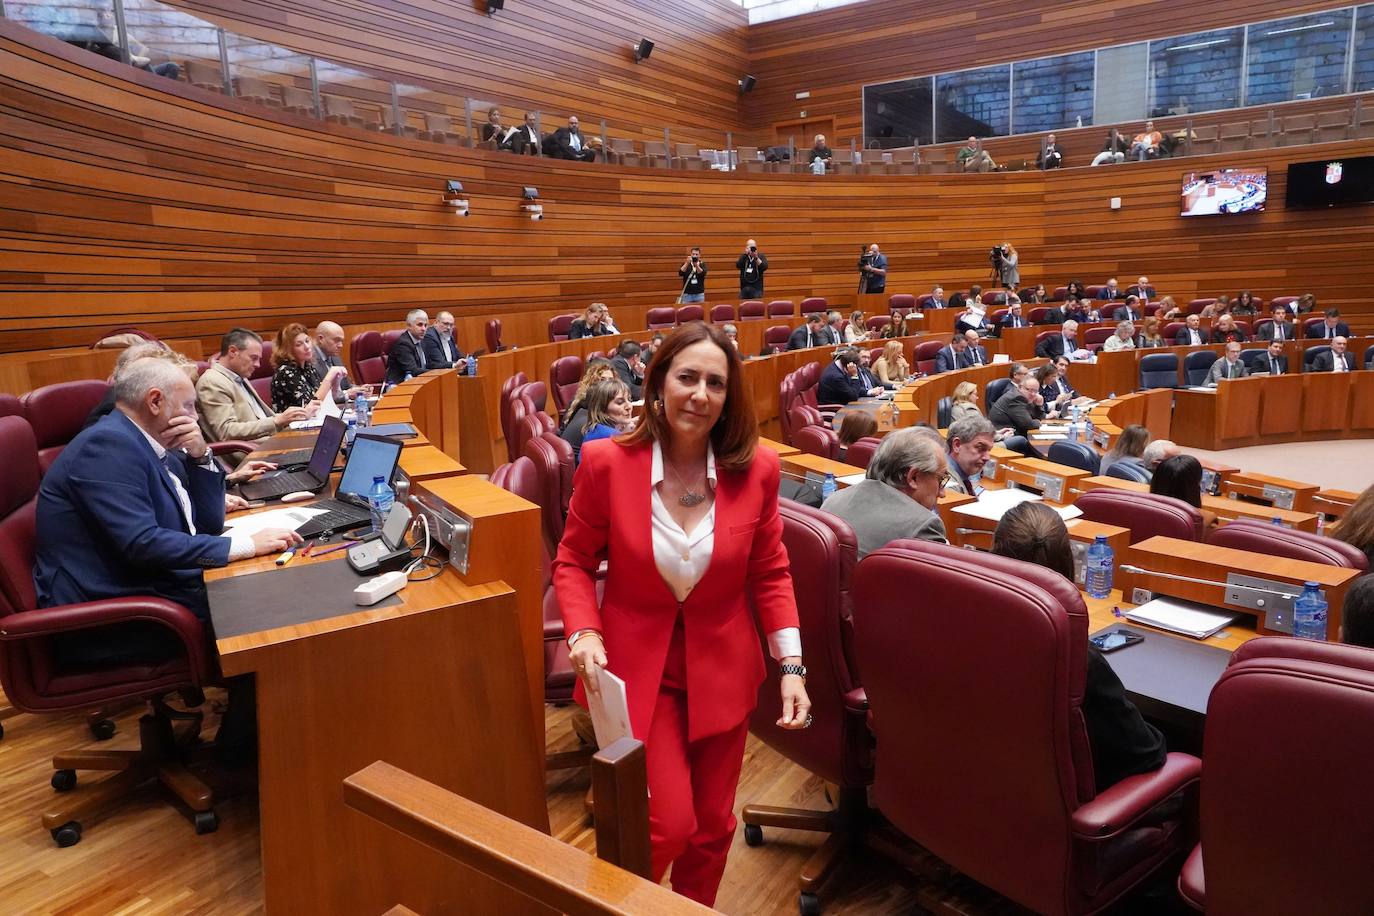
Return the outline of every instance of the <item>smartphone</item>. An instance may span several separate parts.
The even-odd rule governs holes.
[[[1104,653],[1109,653],[1144,641],[1144,635],[1124,630],[1114,630],[1090,636],[1090,641]]]

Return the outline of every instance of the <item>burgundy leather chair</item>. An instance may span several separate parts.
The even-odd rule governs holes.
[[[1097,299],[1102,297],[1106,289],[1106,285],[1087,285],[1084,290],[1085,295],[1093,299]]]
[[[1374,746],[1374,650],[1280,637],[1263,637],[1240,645],[1209,697],[1204,742],[1201,802],[1201,842],[1186,861],[1178,885],[1182,898],[1197,909],[1214,914],[1365,914],[1374,912],[1374,882],[1369,881],[1368,864],[1374,856],[1374,794],[1364,790]]]
[[[512,414],[512,402],[515,389],[527,383],[527,376],[522,372],[517,372],[505,380],[502,385],[499,398],[499,417],[503,438],[506,442],[508,457],[512,461],[516,455],[514,451],[514,428]]]
[[[933,294],[923,294],[915,297],[915,305],[918,310],[924,310],[934,298]]]
[[[382,358],[381,333],[370,330],[355,335],[350,339],[349,354],[351,377],[356,384],[379,385],[385,380],[385,363]]]
[[[794,317],[796,314],[796,305],[790,300],[773,300],[767,304],[767,317],[771,318],[782,317]]]
[[[32,429],[38,448],[37,455],[41,472],[46,473],[63,449],[82,429],[87,417],[107,394],[109,386],[105,381],[79,380],[48,385],[29,391],[19,399],[22,415]]]
[[[856,441],[848,447],[842,460],[846,464],[867,469],[874,455],[882,440],[875,437],[863,437]]]
[[[554,405],[561,417],[574,397],[585,370],[583,359],[578,356],[571,355],[560,357],[553,361],[550,367],[550,391]]]
[[[1168,345],[1172,346],[1179,332],[1186,329],[1186,322],[1178,321],[1172,321],[1165,324],[1160,334],[1164,338]]]
[[[407,332],[403,329],[395,329],[381,332],[380,333],[380,355],[384,371],[389,361],[389,356],[391,348],[400,335]],[[384,380],[385,374],[382,375]]]
[[[542,509],[548,548],[551,556],[555,555],[563,533],[568,504],[571,497],[574,459],[571,446],[555,434],[548,433],[524,442],[523,455],[533,461],[542,483],[541,489],[545,494],[538,502]]]
[[[762,845],[764,825],[827,832],[831,836],[807,862],[800,875],[801,913],[820,912],[816,892],[839,858],[855,845],[872,818],[865,793],[873,778],[872,738],[866,723],[867,705],[852,652],[852,616],[851,581],[857,558],[857,538],[848,524],[837,516],[783,499],[778,504],[798,607],[801,638],[808,662],[807,690],[812,703],[813,727],[796,732],[776,727],[779,707],[777,662],[765,651],[768,673],[759,689],[759,702],[751,718],[751,729],[764,743],[820,779],[839,787],[837,808],[817,811],[749,804],[741,811],[746,844]]]
[[[537,380],[527,382],[514,390],[513,396],[517,398],[523,396],[529,399],[537,411],[545,411],[547,407],[548,393],[548,386],[542,381]]]
[[[1067,300],[1068,290],[1068,286],[1060,286],[1055,288],[1049,298],[1052,302],[1063,302]]]
[[[80,841],[84,819],[149,780],[158,779],[193,810],[197,833],[211,832],[218,826],[210,790],[186,769],[187,741],[198,735],[198,727],[174,738],[170,711],[159,700],[166,694],[180,691],[190,706],[204,702],[199,688],[213,680],[216,671],[206,633],[199,619],[188,608],[158,597],[113,598],[39,609],[33,579],[36,544],[36,507],[40,476],[37,440],[28,421],[13,416],[0,418],[0,537],[0,683],[8,700],[19,710],[33,714],[83,712],[96,708],[153,700],[152,711],[140,720],[141,745],[137,756],[105,750],[64,752],[54,756],[53,788],[62,793],[75,788],[77,770],[117,771],[121,773],[64,802],[50,805],[42,821],[60,847]],[[53,651],[55,641],[64,635],[130,626],[165,627],[181,645],[181,651],[165,661],[78,667]]]
[[[22,416],[22,406],[19,398],[11,394],[4,393],[0,393],[0,417],[9,416]]]
[[[787,325],[775,325],[766,328],[763,336],[764,352],[769,353],[776,353],[785,351],[792,331],[791,327]]]
[[[865,327],[871,334],[880,334],[888,326],[892,323],[890,315],[876,315],[865,320]]]
[[[1361,574],[1369,572],[1368,558],[1362,551],[1349,544],[1332,538],[1291,529],[1251,519],[1238,519],[1213,530],[1206,540],[1213,545],[1358,570]]]
[[[1265,328],[1273,324],[1273,318],[1265,318],[1254,321],[1253,328],[1254,333],[1251,337],[1252,340],[1263,340],[1260,336]]]
[[[720,323],[733,322],[736,317],[736,309],[734,305],[730,304],[718,304],[711,307],[710,317],[711,323]]]
[[[1101,350],[1106,340],[1115,334],[1115,326],[1110,327],[1095,327],[1089,328],[1084,332],[1081,345],[1094,352]]]
[[[521,404],[522,417],[515,424],[516,449],[519,454],[525,454],[525,445],[531,439],[540,437],[546,432],[557,434],[556,424],[548,414],[541,411],[529,411],[528,406],[528,399],[522,399]]]
[[[981,303],[986,306],[999,305],[1004,305],[1006,300],[1006,295],[1004,291],[986,291],[981,296]]]
[[[1291,313],[1296,313],[1296,304],[1300,297],[1295,295],[1285,295],[1276,297],[1270,301],[1269,306],[1271,312],[1274,307],[1282,305]]]
[[[738,315],[741,321],[761,320],[767,317],[767,306],[760,300],[744,300],[739,304]]]
[[[1160,770],[1126,778],[1097,794],[1083,707],[1087,660],[1088,613],[1078,588],[1067,579],[1040,566],[929,542],[903,540],[869,554],[856,568],[854,594],[855,649],[871,711],[877,751],[872,800],[892,824],[961,873],[1041,914],[1097,913],[1113,903],[1191,846],[1200,760],[1171,752]],[[920,595],[919,600],[893,603],[892,595]]]
[[[799,394],[797,389],[799,382],[798,373],[794,371],[787,374],[783,377],[779,384],[778,415],[784,441],[790,441],[792,429],[791,420],[791,410],[794,404],[799,402]]]
[[[503,351],[505,348],[502,343],[502,323],[500,319],[490,319],[485,323],[484,332],[486,347],[489,353],[495,353]]]
[[[1190,301],[1186,307],[1186,313],[1191,315],[1194,314],[1200,314],[1207,306],[1216,304],[1216,298],[1199,298]]]
[[[1324,315],[1317,315],[1319,316],[1310,317],[1302,321],[1301,326],[1301,335],[1304,340],[1307,336],[1314,328],[1318,328],[1324,323]]]
[[[574,314],[563,314],[552,317],[548,323],[548,334],[550,342],[558,342],[568,340],[572,323],[578,316]]]
[[[1186,540],[1202,541],[1204,532],[1204,522],[1200,510],[1182,501],[1169,497],[1114,488],[1100,488],[1083,493],[1074,503],[1088,520],[1130,529],[1130,543],[1134,544],[1154,536],[1162,536]]]
[[[796,432],[810,426],[823,426],[826,421],[825,416],[819,409],[797,399],[789,410],[787,415],[789,420],[786,436],[786,441],[795,445],[793,438]]]
[[[1047,323],[1052,309],[1048,306],[1039,306],[1031,308],[1027,314],[1028,321],[1033,325],[1043,324]]]
[[[676,310],[672,307],[658,307],[649,309],[646,314],[646,326],[648,330],[660,330],[674,327],[676,319]]]
[[[677,324],[683,324],[692,321],[704,320],[704,310],[702,306],[697,304],[687,304],[677,308],[675,317]]]
[[[944,341],[928,341],[917,343],[913,353],[913,365],[916,372],[920,374],[929,374],[935,371],[937,357],[940,349],[948,344]]]
[[[836,432],[827,426],[819,425],[811,425],[800,428],[793,429],[792,444],[804,453],[816,455],[828,459],[834,459],[838,448],[838,437]]]
[[[273,410],[273,401],[271,389],[272,380],[271,375],[267,377],[254,377],[249,379],[249,383],[268,408]]]
[[[817,296],[803,298],[798,306],[800,314],[804,315],[816,312],[824,314],[829,310],[828,301],[826,298]]]
[[[889,311],[894,310],[901,310],[905,312],[915,310],[917,301],[915,296],[910,294],[894,294],[889,297]]]

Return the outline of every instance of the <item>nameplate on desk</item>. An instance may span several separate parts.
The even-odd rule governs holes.
[[[1074,570],[1074,580],[1081,587],[1086,587],[1086,556],[1089,545],[1086,541],[1070,539],[1070,545]]]
[[[1274,485],[1267,484],[1262,486],[1262,494],[1263,498],[1270,501],[1275,508],[1291,511],[1296,494],[1293,489]]]
[[[1046,500],[1054,502],[1061,502],[1064,490],[1064,479],[1044,473],[1036,473],[1034,480],[1034,486],[1042,491],[1042,495]]]

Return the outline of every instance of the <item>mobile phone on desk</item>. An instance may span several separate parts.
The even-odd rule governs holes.
[[[1119,629],[1100,633],[1090,636],[1090,640],[1102,653],[1109,653],[1144,641],[1144,635],[1125,630]]]

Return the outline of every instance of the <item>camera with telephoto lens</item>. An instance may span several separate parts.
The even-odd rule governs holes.
[[[989,258],[990,263],[994,266],[1000,267],[1003,259],[1003,255],[1000,244],[999,246],[993,246],[990,251]]]

